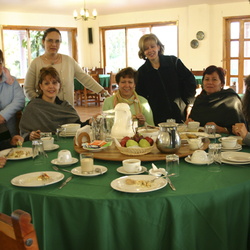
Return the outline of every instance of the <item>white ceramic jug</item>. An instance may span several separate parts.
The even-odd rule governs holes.
[[[132,126],[132,117],[129,105],[126,103],[118,103],[115,107],[115,113],[114,124],[111,130],[111,136],[114,137],[119,140],[126,136],[132,137],[134,134],[134,132]]]

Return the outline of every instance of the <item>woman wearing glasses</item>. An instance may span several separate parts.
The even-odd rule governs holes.
[[[59,73],[62,83],[60,92],[58,93],[58,97],[62,100],[67,100],[72,106],[74,103],[74,78],[76,78],[87,88],[91,90],[96,93],[107,95],[107,91],[90,76],[84,73],[82,69],[74,59],[69,56],[62,54],[58,53],[60,48],[61,40],[61,34],[59,30],[55,28],[50,28],[45,31],[42,39],[42,43],[45,50],[44,54],[40,56],[33,60],[27,72],[24,84],[24,88],[26,96],[30,99],[32,99],[40,95],[38,88],[38,79],[39,73],[41,68],[51,66],[55,68]]]

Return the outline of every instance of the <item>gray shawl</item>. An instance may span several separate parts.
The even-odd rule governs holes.
[[[31,100],[25,109],[21,118],[19,126],[21,135],[26,139],[31,131],[41,130],[43,132],[55,132],[59,125],[70,123],[81,123],[78,115],[75,109],[66,101],[62,101],[60,104],[47,102],[40,98],[35,99]]]

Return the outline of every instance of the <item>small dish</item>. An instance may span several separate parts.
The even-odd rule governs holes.
[[[108,142],[104,145],[104,146],[96,148],[91,147],[90,148],[89,143],[83,143],[82,145],[83,149],[93,152],[99,152],[103,150],[112,145],[112,141]]]
[[[208,138],[211,139],[220,138],[222,136],[219,134],[211,135],[213,134],[208,134]]]
[[[236,146],[232,148],[224,148],[222,145],[222,151],[237,151],[242,149],[242,146],[240,144],[236,144]]]
[[[44,148],[45,151],[51,151],[55,150],[59,148],[59,145],[58,144],[54,144],[49,148]]]
[[[211,164],[213,161],[208,162],[210,163],[206,162],[192,162],[191,158],[189,156],[185,158],[185,161],[191,164],[198,165],[204,165]]]
[[[148,170],[147,169],[147,168],[142,166],[142,170],[138,172],[126,172],[123,167],[122,165],[121,167],[119,167],[117,168],[117,172],[121,173],[122,174],[130,175],[134,174],[132,175],[139,174],[143,173]]]
[[[51,162],[52,164],[60,166],[68,166],[74,164],[78,162],[78,159],[76,158],[72,158],[72,161],[68,163],[62,163],[57,160],[59,159],[53,159]]]
[[[82,173],[81,170],[81,166],[76,167],[71,170],[71,173],[75,175],[82,176],[90,177],[93,176],[97,176],[105,173],[109,170],[105,167],[100,165],[94,165],[94,171],[89,173],[87,172]],[[101,172],[95,172],[95,168],[96,169],[99,168],[101,169]]]

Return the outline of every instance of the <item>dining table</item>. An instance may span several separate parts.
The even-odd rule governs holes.
[[[32,157],[18,160],[8,160],[4,168],[0,169],[0,211],[9,214],[16,209],[21,209],[31,214],[41,250],[76,250],[80,249],[89,250],[133,249],[146,250],[242,250],[250,249],[250,165],[233,165],[224,163],[220,165],[221,172],[208,172],[209,165],[197,165],[188,163],[185,156],[180,158],[179,171],[181,175],[169,177],[177,191],[172,190],[169,185],[143,192],[133,192],[119,191],[110,185],[119,178],[127,176],[117,171],[123,165],[121,160],[94,159],[95,166],[105,167],[107,171],[101,174],[93,176],[79,176],[62,170],[71,170],[81,165],[79,161],[69,166],[58,166],[60,173],[64,175],[63,179],[50,185],[44,185],[37,187],[14,186],[11,181],[21,175],[35,172],[42,173],[51,173],[48,171],[54,171],[52,162],[56,159],[60,150],[69,150],[74,158],[79,159],[79,153],[75,150],[73,137],[66,137],[62,140],[55,140],[56,150],[48,151],[46,161],[43,165],[35,165]],[[142,160],[142,165],[148,170],[137,176],[147,177],[153,163],[159,168],[165,168],[165,160],[154,158],[154,160]],[[70,176],[74,176],[63,188],[59,189],[63,181]],[[32,148],[31,141],[23,143],[23,147]],[[250,147],[243,146],[242,151],[250,153]],[[218,164],[212,162],[212,166],[217,166]]]
[[[102,87],[107,88],[109,87],[110,83],[110,74],[99,74],[99,82]]]

